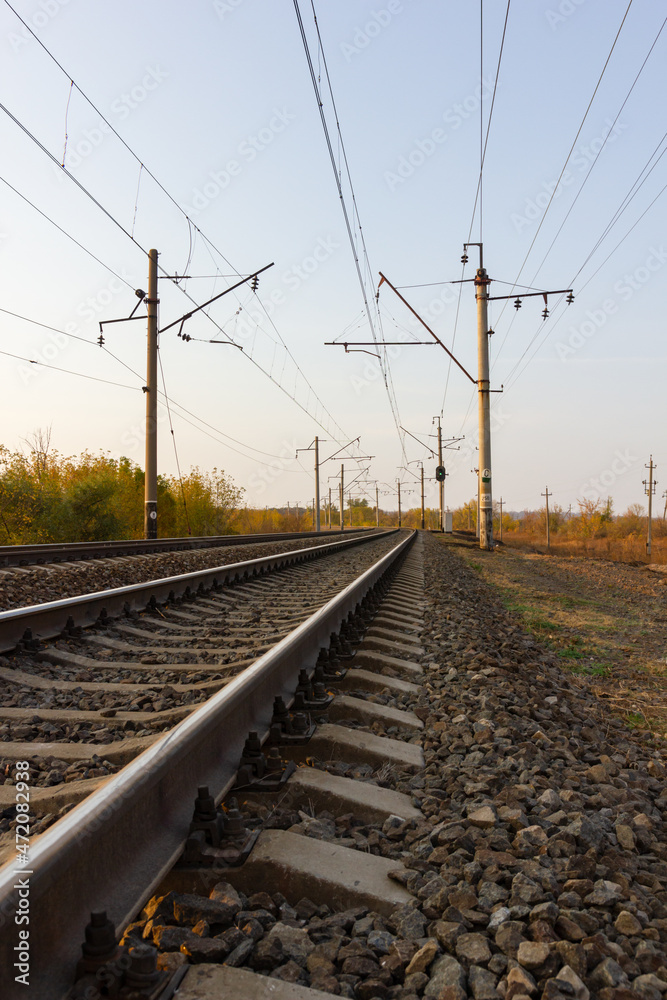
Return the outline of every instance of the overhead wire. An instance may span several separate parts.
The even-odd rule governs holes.
[[[540,263],[532,280],[534,280],[541,270],[578,200],[609,139],[612,134],[617,122],[631,95],[667,23],[667,16],[663,22],[644,59],[614,119],[602,141],[601,145],[588,169],[584,178],[567,212]]]
[[[192,534],[187,506],[187,502],[184,489],[176,440],[172,422],[170,405],[166,387],[166,383],[162,361],[161,352],[158,345],[157,355],[162,381],[164,397],[174,452],[183,505],[187,528],[188,535]]]
[[[90,380],[110,385],[135,391],[140,391],[140,387],[123,384],[72,370],[49,364],[45,362],[29,358],[2,350],[0,350],[0,354],[25,362]]]
[[[313,0],[311,5],[318,42],[318,55],[324,67],[328,90],[335,119],[340,151],[344,163],[347,180],[351,193],[353,217],[357,221],[355,230],[350,219],[342,184],[341,172],[337,165],[325,112],[321,89],[318,83],[298,0],[293,0],[298,25],[315,95],[326,144],[335,179],[344,220],[363,300],[371,336],[378,349],[375,325],[357,249],[357,234],[362,247],[364,260],[370,275],[370,268],[364,234],[361,225],[349,165],[322,40]],[[400,417],[391,379],[386,353],[383,360],[380,354],[380,366],[402,452],[405,456],[404,440],[400,430]]]
[[[175,199],[137,155],[100,110],[78,85],[40,38],[35,33],[8,0],[4,0],[5,3],[50,58],[70,82],[70,90],[75,89],[108,127],[140,166],[140,176],[142,170],[147,173],[162,192],[186,219],[190,236],[190,250],[188,258],[188,267],[191,259],[193,244],[192,232],[200,234],[205,242],[237,275],[241,276],[222,252],[194,223]],[[257,298],[271,325],[276,332],[286,352],[332,424],[328,426],[323,423],[291,395],[280,382],[270,376],[264,368],[248,355],[245,356],[320,426],[335,437],[332,427],[336,427],[340,435],[344,437],[346,433],[338,424],[319,398],[289,349],[261,300]],[[56,163],[59,167],[137,247],[147,254],[147,250],[134,238],[134,219],[131,233],[74,177],[71,172],[61,165],[53,155],[4,105],[0,104],[0,108],[35,142],[50,159]],[[195,300],[177,280],[173,282],[193,304],[197,304]],[[218,326],[221,333],[231,340],[225,330]],[[163,267],[159,268],[167,276]]]
[[[481,202],[482,196],[483,174],[491,126],[497,91],[507,29],[511,0],[508,0],[505,15],[488,119],[485,138],[482,145],[483,121],[483,102],[480,95],[480,167],[476,193],[473,206],[467,240],[468,244],[471,240],[478,201],[480,202],[479,224],[480,228],[480,243],[483,243],[482,216],[482,207]],[[463,288],[462,283],[459,283],[454,327],[450,349],[453,353],[458,326]],[[480,87],[482,86],[483,72],[483,0],[480,0]],[[445,387],[440,412],[441,420],[444,416],[444,412],[450,379],[452,363],[451,358],[448,363]],[[474,389],[470,403],[459,432],[463,430],[474,396]],[[465,263],[462,263],[460,280],[462,281],[465,270]]]

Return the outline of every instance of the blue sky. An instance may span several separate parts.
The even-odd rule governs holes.
[[[320,435],[323,459],[357,435],[362,439],[346,461],[349,479],[360,469],[353,456],[374,455],[367,478],[390,484],[413,479],[398,467],[421,460],[432,477],[435,463],[415,440],[398,436],[397,422],[432,445],[433,417],[441,414],[444,437],[464,437],[447,456],[447,503],[454,507],[475,494],[477,408],[473,387],[437,345],[387,348],[383,368],[393,392],[394,413],[377,357],[325,345],[326,340],[371,341],[372,336],[292,0],[223,0],[192,3],[60,0],[11,3],[37,36],[32,38],[6,3],[0,3],[1,163],[0,261],[3,309],[53,327],[53,331],[1,312],[3,444],[17,449],[34,429],[52,425],[52,444],[65,455],[101,449],[143,463],[145,324],[138,322],[108,326],[103,350],[96,345],[99,321],[130,315],[138,287],[146,288],[146,249],[157,247],[164,275],[191,275],[186,281],[160,280],[160,326],[272,261],[255,297],[246,287],[223,298],[184,327],[194,339],[184,344],[173,327],[161,339],[162,362],[181,466],[222,467],[245,491],[250,505],[305,503],[313,496],[311,455],[294,453]],[[617,511],[643,501],[644,464],[654,455],[659,499],[666,485],[664,296],[667,273],[663,184],[666,29],[636,79],[665,19],[661,4],[625,0],[511,0],[483,173],[481,233],[492,295],[511,294],[514,282],[542,290],[575,287],[572,306],[552,295],[546,322],[541,298],[526,298],[520,311],[503,302],[491,302],[491,354],[493,395],[493,489],[509,509],[536,508],[546,485],[563,507],[612,494]],[[428,0],[316,0],[315,9],[353,185],[352,201],[309,1],[299,0],[302,15],[372,316],[380,270],[396,285],[470,371],[476,368],[476,319],[472,285],[446,284],[474,274],[476,249],[462,273],[462,243],[480,239],[480,211],[473,212],[480,164],[480,126],[486,134],[507,4],[502,0],[484,3],[483,63],[480,67],[480,5]],[[429,339],[386,285],[381,288],[374,332],[388,341]],[[159,468],[169,475],[176,470],[168,417],[161,404]],[[322,469],[323,494],[338,470],[334,461]],[[34,359],[105,382],[29,364]],[[396,498],[384,487],[383,506],[395,508]]]

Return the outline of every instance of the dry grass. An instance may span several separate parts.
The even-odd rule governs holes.
[[[559,538],[557,534],[552,535],[549,550],[546,545],[546,539],[529,533],[513,532],[503,532],[503,543],[507,546],[523,550],[566,557],[573,556],[622,562],[630,564],[667,564],[667,537],[653,538],[651,558],[647,557],[645,539],[634,536],[623,538]]]

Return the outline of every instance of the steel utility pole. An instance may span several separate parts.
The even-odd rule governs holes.
[[[553,493],[549,493],[548,486],[544,488],[546,493],[540,494],[546,498],[546,539],[547,549],[551,548],[550,547],[550,531],[549,508],[549,497],[553,495]]]
[[[652,533],[652,500],[657,482],[653,478],[653,472],[658,467],[654,465],[651,455],[649,465],[644,467],[649,468],[649,479],[643,481],[645,492],[648,496],[648,522],[647,529],[646,552],[647,556],[651,557]]]
[[[158,317],[157,269],[158,251],[152,248],[148,255],[149,262],[147,308],[147,383],[144,389],[146,397],[145,487],[145,502],[144,535],[145,539],[156,539],[158,534],[157,525],[157,363]]]

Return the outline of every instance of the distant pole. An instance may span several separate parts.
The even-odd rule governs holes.
[[[651,557],[652,533],[652,499],[655,492],[656,482],[653,478],[653,471],[658,467],[654,465],[651,455],[649,465],[644,467],[649,468],[649,479],[643,481],[645,492],[648,496],[648,520],[647,529],[646,552],[647,556]]]
[[[479,470],[478,474],[479,490],[479,544],[481,549],[493,550],[493,521],[491,471],[490,391],[489,368],[488,286],[489,282],[488,275],[482,264],[482,249],[480,244],[480,266],[476,273],[475,286],[477,305],[478,335],[478,404],[479,426]]]
[[[398,504],[398,527],[401,528],[402,524],[401,501],[401,485],[400,480],[397,480]]]
[[[444,480],[439,482],[439,530],[444,532]],[[438,415],[437,419],[438,453],[438,464],[441,468],[443,464],[442,432],[441,425],[441,419]]]
[[[328,529],[331,530],[331,489],[329,486],[328,491]]]
[[[375,488],[376,496],[376,528],[379,528],[379,493],[378,486],[376,483],[376,490]],[[667,503],[666,505],[666,511],[667,509]]]
[[[342,532],[344,529],[344,508],[343,504],[344,500],[344,464],[341,464],[340,483],[339,489],[340,507],[340,531]]]
[[[316,502],[314,497],[313,499],[313,527],[317,526],[316,530],[320,531],[319,526],[319,505],[316,510]]]
[[[316,435],[314,440],[315,462],[314,466],[315,476],[315,487],[316,497],[314,503],[316,503],[316,515],[315,528],[318,533],[321,529],[320,500],[319,460],[319,441]]]
[[[665,500],[665,505],[663,513],[663,521],[667,519],[667,490],[663,493],[663,497]]]
[[[550,547],[550,531],[549,508],[549,497],[553,495],[553,493],[549,493],[548,486],[544,488],[546,493],[540,494],[546,498],[546,539],[547,549],[551,548]]]
[[[504,501],[503,501],[502,496],[499,501],[500,514],[499,525],[499,541],[502,541],[503,531],[503,520],[502,522]]]
[[[144,535],[146,539],[156,539],[158,534],[157,515],[157,356],[158,334],[158,300],[157,271],[158,251],[152,248],[148,253],[149,262],[147,308],[147,383],[144,389],[146,397],[145,485],[145,502]]]
[[[424,468],[422,462],[421,469],[421,529],[423,530],[425,527],[425,506],[424,483]]]

